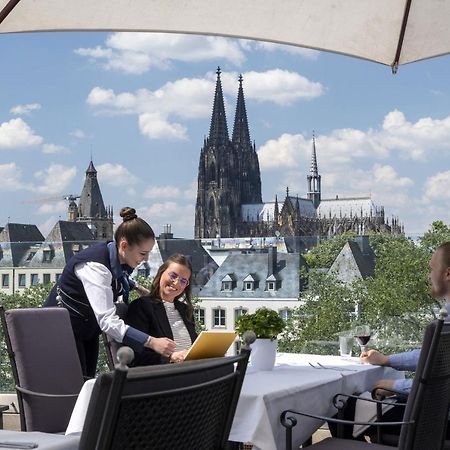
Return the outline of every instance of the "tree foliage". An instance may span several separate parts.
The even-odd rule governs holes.
[[[299,352],[304,350],[308,342],[337,340],[337,334],[342,331],[352,329],[357,323],[365,323],[373,328],[380,339],[394,343],[420,342],[426,325],[433,316],[433,310],[440,304],[430,296],[429,269],[429,262],[431,255],[431,245],[418,245],[404,236],[397,237],[384,234],[369,234],[369,242],[376,255],[375,277],[343,284],[333,276],[312,270],[308,274],[308,290],[300,296],[301,305],[296,309],[280,344],[281,350]],[[329,268],[350,235],[336,237],[320,244],[305,256],[316,267],[320,266]],[[444,228],[435,226],[429,233],[433,245],[439,245],[446,237]]]
[[[430,229],[423,236],[420,240],[421,245],[426,249],[431,252],[435,250],[438,246],[445,242],[450,242],[450,227],[442,222],[443,221],[438,220],[433,222]]]

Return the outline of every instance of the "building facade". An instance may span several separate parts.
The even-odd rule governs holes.
[[[209,135],[204,141],[200,156],[198,174],[198,184],[194,233],[196,238],[207,239],[219,237],[274,236],[310,236],[329,237],[350,231],[362,234],[369,232],[378,232],[400,234],[404,232],[403,226],[396,217],[389,221],[385,216],[384,207],[376,205],[370,196],[358,197],[322,199],[322,179],[318,169],[315,139],[313,135],[310,171],[307,177],[307,197],[291,196],[287,187],[285,199],[279,201],[275,195],[275,201],[263,202],[261,195],[261,181],[259,165],[255,144],[251,142],[244,96],[242,75],[239,79],[239,84],[232,140],[229,139],[219,67],[217,75],[212,115]]]

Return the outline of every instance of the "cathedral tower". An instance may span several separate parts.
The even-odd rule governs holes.
[[[256,151],[255,145],[251,143],[246,110],[245,101],[242,83],[244,78],[240,74],[239,79],[239,85],[235,117],[232,140],[232,143],[236,153],[239,166],[241,200],[241,204],[262,203],[260,171],[258,157]]]
[[[222,237],[231,237],[235,235],[237,226],[240,216],[240,179],[238,171],[238,161],[233,147],[229,139],[220,74],[220,69],[218,67],[213,109],[210,128],[209,137],[204,140],[204,144],[201,150],[198,175],[198,185],[195,220],[195,238],[213,238],[218,235]]]

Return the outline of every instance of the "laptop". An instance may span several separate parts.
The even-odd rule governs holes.
[[[236,338],[237,337],[237,333],[233,331],[232,332],[220,331],[202,331],[189,349],[185,357],[185,361],[190,360],[218,357],[223,357]]]

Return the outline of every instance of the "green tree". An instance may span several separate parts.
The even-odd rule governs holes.
[[[303,351],[307,343],[313,341],[337,340],[337,333],[351,328],[358,323],[366,323],[376,330],[380,338],[394,342],[419,342],[422,338],[423,329],[433,317],[433,310],[440,304],[430,296],[429,273],[429,261],[431,254],[428,248],[416,244],[405,236],[396,237],[385,234],[371,234],[368,239],[376,255],[375,277],[356,281],[350,284],[343,284],[332,275],[311,271],[308,275],[308,289],[299,299],[305,302],[295,311],[286,331],[280,347],[285,351]],[[314,250],[314,263],[332,265],[331,257],[338,254],[346,240],[336,237],[318,245]]]
[[[432,252],[440,245],[445,242],[450,242],[450,227],[445,224],[440,220],[432,222],[431,229],[426,232],[420,240],[421,245],[426,249],[431,252]]]

